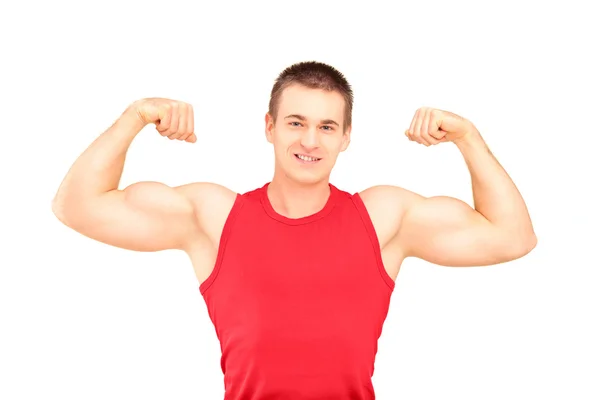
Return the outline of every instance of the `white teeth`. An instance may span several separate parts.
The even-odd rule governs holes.
[[[317,161],[318,159],[319,158],[310,157],[302,155],[297,155],[297,157],[305,161]]]

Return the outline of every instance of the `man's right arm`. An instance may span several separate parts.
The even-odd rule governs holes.
[[[62,223],[80,233],[95,240],[118,247],[138,251],[156,251],[170,249],[187,250],[195,241],[204,236],[216,222],[211,222],[207,207],[218,205],[225,207],[232,205],[237,194],[219,185],[208,183],[194,183],[173,188],[158,182],[139,182],[122,189],[118,188],[124,166],[126,153],[136,135],[149,123],[155,123],[160,134],[173,139],[195,142],[193,130],[193,116],[191,106],[184,103],[163,99],[149,99],[133,103],[110,128],[94,141],[77,159],[65,177],[52,203],[53,212]]]

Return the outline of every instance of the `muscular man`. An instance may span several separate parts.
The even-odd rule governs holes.
[[[352,89],[342,74],[327,64],[304,61],[282,71],[274,85],[265,122],[266,139],[273,145],[276,162],[272,181],[242,195],[215,183],[193,183],[172,188],[158,182],[142,182],[118,189],[127,150],[136,135],[148,124],[155,124],[159,133],[173,140],[196,142],[192,105],[159,97],[132,102],[117,121],[82,153],[67,174],[53,202],[53,212],[67,226],[91,238],[114,246],[139,251],[182,250],[189,254],[221,346],[226,399],[373,399],[375,395],[371,381],[378,341],[401,264],[406,257],[417,257],[442,266],[482,266],[502,263],[524,256],[536,246],[536,238],[525,203],[514,184],[488,149],[480,133],[470,121],[454,114],[431,108],[419,108],[405,133],[409,139],[428,146],[451,141],[463,155],[472,178],[474,209],[459,199],[441,196],[427,198],[397,186],[376,186],[351,195],[328,182],[338,155],[350,144],[353,97]]]

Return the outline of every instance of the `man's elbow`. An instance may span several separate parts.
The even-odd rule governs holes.
[[[56,197],[52,199],[51,204],[51,210],[52,212],[57,218],[60,222],[65,223],[64,208],[57,200]]]
[[[64,225],[72,229],[74,225],[74,220],[73,215],[72,208],[67,206],[64,201],[60,201],[54,198],[51,203],[51,211],[60,222]]]
[[[538,240],[536,235],[533,233],[525,237],[515,241],[513,237],[511,245],[506,249],[505,253],[505,257],[506,261],[510,261],[518,259],[523,257],[530,253],[537,245]]]

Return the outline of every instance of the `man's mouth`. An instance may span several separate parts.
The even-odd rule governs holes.
[[[313,163],[318,161],[322,159],[320,158],[314,157],[302,154],[294,154],[296,158],[304,162]]]

